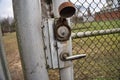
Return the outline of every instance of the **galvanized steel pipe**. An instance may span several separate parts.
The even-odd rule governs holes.
[[[19,49],[21,57],[22,63],[24,74],[25,80],[49,80],[48,75],[48,74],[45,63],[45,59],[43,47],[42,31],[41,29],[42,25],[41,24],[42,20],[41,11],[41,0],[13,0],[13,4],[15,17],[17,24],[17,38],[19,46]]]
[[[73,66],[73,63],[71,66],[64,68],[60,69],[60,76],[61,80],[74,80]],[[60,18],[59,10],[58,10],[60,5],[64,2],[70,2],[67,0],[52,0],[53,4],[53,10],[55,19],[56,18]]]
[[[116,28],[114,29],[99,30],[91,31],[81,32],[73,33],[71,34],[72,38],[73,39],[80,38],[89,37],[103,35],[112,34],[116,33],[120,33],[120,28]]]

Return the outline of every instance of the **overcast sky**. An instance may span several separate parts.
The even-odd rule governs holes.
[[[13,13],[12,4],[12,0],[0,0],[0,18],[2,18],[13,17]]]
[[[12,8],[12,0],[0,0],[0,18],[3,17],[7,18],[7,17],[13,17],[13,8]],[[88,6],[91,6],[90,8],[91,8],[91,12],[93,9],[92,8],[95,8],[95,11],[99,11],[101,7],[102,8],[104,3],[104,4],[105,7],[105,4],[106,4],[106,0],[94,0],[95,3],[93,3],[93,0],[87,0],[87,2],[85,2],[86,0],[78,0],[79,2],[76,2],[77,0],[71,0],[73,3],[76,3],[77,5],[80,5],[83,4],[84,7],[87,8]],[[92,3],[91,5],[89,5],[89,3]],[[98,2],[101,1],[101,3]],[[98,7],[95,6],[98,6]],[[84,4],[83,3],[84,3]],[[98,4],[98,5],[97,5]],[[99,7],[99,8],[98,8]]]

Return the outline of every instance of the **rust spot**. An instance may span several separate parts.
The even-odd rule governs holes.
[[[74,6],[71,2],[66,2],[62,3],[59,7],[59,13],[61,17],[66,18],[73,16],[73,14],[74,14],[76,10]]]

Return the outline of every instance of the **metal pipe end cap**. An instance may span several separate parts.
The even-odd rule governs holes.
[[[59,7],[59,13],[62,18],[66,18],[70,17],[74,15],[76,10],[74,6],[71,2],[66,2],[62,3]]]

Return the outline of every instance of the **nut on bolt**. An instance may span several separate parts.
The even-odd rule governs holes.
[[[68,24],[67,20],[64,18],[59,18],[55,24],[54,31],[55,36],[56,40],[61,41],[65,41],[69,40],[69,39],[71,35],[71,29],[69,25]]]
[[[69,55],[69,53],[65,52],[60,54],[60,58],[62,61],[66,61],[66,57],[70,56]]]

